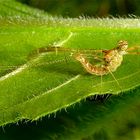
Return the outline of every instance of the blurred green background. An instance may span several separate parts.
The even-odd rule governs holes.
[[[30,6],[45,10],[46,11],[52,15],[61,15],[64,17],[77,17],[81,16],[100,17],[104,17],[112,15],[116,17],[117,16],[126,16],[130,14],[133,14],[139,16],[140,14],[140,7],[139,5],[140,1],[138,0],[17,0],[24,3],[25,3]]]

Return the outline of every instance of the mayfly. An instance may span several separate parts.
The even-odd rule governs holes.
[[[87,58],[86,58],[84,53],[81,52],[83,51],[76,52],[76,50],[69,49],[61,47],[50,47],[45,50],[47,51],[70,51],[72,52],[71,55],[75,60],[79,61],[87,72],[91,74],[99,76],[106,75],[109,73],[111,73],[117,70],[117,68],[121,65],[123,60],[123,56],[127,54],[140,54],[140,52],[129,52],[129,50],[134,50],[140,48],[138,47],[134,47],[128,48],[128,42],[124,40],[120,40],[122,41],[119,41],[117,47],[114,48],[109,50],[94,50],[95,51],[95,52],[99,52],[103,54],[103,57],[101,59],[97,57],[94,59],[97,59],[101,61],[102,63],[102,65],[91,64]],[[90,51],[92,52],[93,50],[89,50]],[[93,56],[94,58],[94,55]]]
[[[120,41],[119,41],[117,46],[115,48],[108,50],[95,50],[91,49],[87,50],[80,50],[78,51],[74,49],[66,48],[62,47],[57,45],[56,47],[55,45],[48,47],[44,48],[40,48],[36,50],[37,55],[38,54],[41,54],[47,52],[56,52],[56,56],[58,53],[59,52],[70,52],[70,56],[75,60],[81,63],[81,64],[85,70],[89,73],[93,75],[101,76],[106,75],[110,73],[112,73],[111,74],[118,84],[119,86],[119,84],[115,78],[115,77],[112,72],[115,72],[120,65],[121,65],[123,60],[123,56],[129,53],[132,54],[140,54],[140,52],[134,52],[132,51],[140,48],[138,47],[134,47],[128,48],[128,44],[127,41],[123,40],[122,40]],[[96,59],[100,61],[101,62],[99,65],[95,63],[91,63],[87,57],[85,52],[89,52],[89,53],[93,59],[93,60]],[[13,71],[13,73],[9,74],[10,76],[13,75],[14,72],[18,73],[27,67],[26,63],[25,65],[22,66],[18,68],[19,67],[14,66],[11,68],[17,68],[16,71]],[[95,54],[98,52],[103,55],[102,56],[101,58],[97,57],[99,56]],[[37,64],[37,66],[39,65],[43,65],[41,64]],[[3,80],[3,76],[1,79]],[[130,50],[131,52],[128,51]],[[92,53],[93,51],[93,55]]]
[[[135,54],[139,55],[140,53],[140,52],[134,52],[133,50],[139,49],[139,46],[135,47],[128,48],[128,42],[125,40],[120,40],[117,45],[117,46],[112,49],[108,50],[89,50],[87,51],[91,52],[93,51],[97,53],[98,52],[102,54],[102,56],[100,59],[98,56],[92,55],[93,59],[96,59],[100,61],[101,62],[100,65],[91,63],[87,57],[84,56],[86,56],[84,52],[83,54],[82,51],[78,51],[61,47],[52,47],[48,48],[48,51],[52,51],[54,49],[56,51],[70,51],[72,52],[71,55],[75,60],[79,61],[85,70],[89,73],[93,75],[101,76],[101,86],[102,84],[102,76],[110,73],[118,85],[120,89],[122,89],[118,81],[115,77],[113,73],[114,72],[118,69],[118,67],[122,65],[124,55],[129,54]]]
[[[105,75],[111,72],[112,72],[116,71],[118,67],[122,64],[123,58],[123,56],[127,54],[129,49],[131,48],[128,49],[128,45],[127,41],[121,41],[123,40],[119,41],[118,46],[112,49],[108,50],[100,50],[102,54],[103,52],[103,57],[102,61],[105,63],[99,66],[93,65],[90,63],[89,62],[83,55],[84,54],[77,54],[75,55],[75,59],[79,61],[83,66],[86,70],[88,72],[91,74],[98,75]],[[137,52],[136,54],[138,54]]]

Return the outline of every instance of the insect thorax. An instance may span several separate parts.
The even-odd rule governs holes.
[[[123,60],[123,55],[121,55],[117,50],[113,50],[105,56],[105,60],[107,68],[111,71],[114,72],[112,71],[116,71],[116,70],[121,64]]]

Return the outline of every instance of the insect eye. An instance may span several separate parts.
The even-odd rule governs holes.
[[[128,45],[127,41],[123,40],[121,40],[120,42],[119,40],[118,46],[122,47],[123,46],[127,46]]]
[[[125,41],[122,40],[120,41],[119,41],[117,49],[120,50],[124,51],[127,50],[128,46],[128,45],[127,41],[123,40]]]

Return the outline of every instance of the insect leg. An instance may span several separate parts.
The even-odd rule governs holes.
[[[101,90],[100,91],[102,95],[102,85],[103,81],[102,76],[101,74]]]
[[[103,75],[101,73],[101,93],[102,95],[102,90],[103,84],[102,86],[103,82],[103,78],[102,80],[103,76],[102,78]],[[97,55],[95,59],[97,59],[102,62],[103,62],[103,59],[99,58],[98,59]],[[103,52],[100,53],[103,55]]]
[[[116,82],[121,91],[122,91],[122,87],[120,85],[118,81],[115,77],[114,75],[108,67],[108,69],[110,74],[111,74],[113,78]]]

